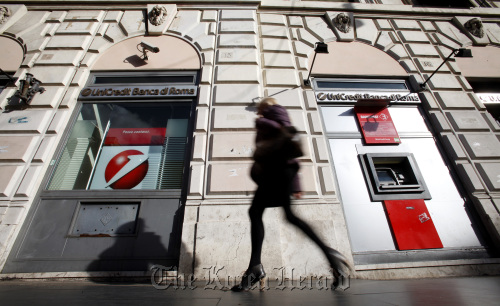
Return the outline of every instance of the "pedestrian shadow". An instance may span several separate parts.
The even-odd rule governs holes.
[[[185,249],[181,242],[181,235],[183,216],[183,207],[181,206],[174,215],[171,227],[161,233],[152,231],[144,220],[145,219],[139,218],[135,221],[128,222],[118,227],[113,236],[104,238],[96,237],[93,239],[105,239],[102,241],[96,240],[96,244],[106,243],[104,240],[114,239],[114,244],[99,254],[98,258],[89,263],[86,270],[89,274],[89,280],[101,283],[114,283],[118,282],[133,283],[150,283],[152,271],[157,267],[169,268],[169,275],[176,275],[179,264],[180,251]],[[192,258],[190,253],[181,254],[183,261],[193,262]]]

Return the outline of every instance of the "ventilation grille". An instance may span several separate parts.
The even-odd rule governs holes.
[[[89,138],[76,138],[69,141],[62,155],[56,172],[53,177],[49,190],[71,190],[75,187],[84,159],[86,156],[89,149]]]
[[[157,189],[181,189],[184,168],[185,150],[187,141],[187,137],[166,137],[162,152],[162,161],[161,159],[158,180],[158,184]]]

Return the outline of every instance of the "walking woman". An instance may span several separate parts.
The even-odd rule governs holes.
[[[269,154],[268,158],[258,158],[254,154],[254,163],[251,170],[251,176],[258,186],[253,199],[249,212],[251,224],[251,256],[248,268],[240,284],[230,288],[234,292],[247,291],[258,281],[263,281],[266,275],[261,260],[261,255],[264,236],[264,226],[262,218],[264,211],[267,207],[283,207],[288,221],[299,228],[322,249],[333,271],[335,279],[333,286],[337,286],[341,276],[347,276],[351,268],[346,258],[339,252],[326,246],[308,224],[294,214],[291,209],[291,195],[300,200],[302,196],[298,174],[299,164],[298,159],[287,159],[286,157]],[[277,143],[276,139],[279,135],[282,127],[292,126],[289,117],[285,108],[277,103],[276,99],[267,97],[258,104],[257,111],[258,117],[256,121],[256,146],[261,148],[268,144]],[[264,155],[260,149],[260,156]]]

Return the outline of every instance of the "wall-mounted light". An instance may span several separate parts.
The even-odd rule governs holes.
[[[150,51],[154,53],[158,53],[160,50],[159,48],[147,42],[143,41],[141,41],[141,43],[137,46],[139,46],[143,49],[141,50],[140,50],[143,54],[143,60],[148,60],[147,51]]]
[[[30,73],[26,73],[25,79],[19,81],[19,87],[13,96],[9,98],[9,102],[6,108],[7,110],[26,109],[31,102],[34,97],[36,93],[41,93],[45,92],[45,88],[40,86],[42,82],[37,79]],[[8,84],[15,87],[15,79],[9,77],[12,81]],[[1,73],[7,74],[2,70]]]
[[[307,86],[311,85],[310,84],[310,76],[312,71],[316,56],[319,53],[324,54],[328,54],[328,46],[326,43],[322,42],[316,42],[314,50],[314,55],[313,59],[308,76],[307,77],[304,81],[304,84]]]
[[[33,75],[29,73],[26,73],[25,79],[20,81],[20,87],[16,92],[14,96],[19,98],[25,105],[30,105],[31,101],[36,93],[41,93],[45,92],[45,87],[40,87],[41,81],[33,77]]]
[[[455,57],[472,58],[472,53],[470,49],[462,48],[458,48],[460,49],[454,49],[451,53],[441,64],[424,82],[420,84],[421,89],[424,89],[427,83],[438,70],[454,55]]]

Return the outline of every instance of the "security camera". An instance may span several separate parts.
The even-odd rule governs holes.
[[[144,60],[148,60],[147,51],[150,51],[154,53],[158,53],[160,50],[159,48],[147,42],[143,41],[141,41],[141,42],[138,46],[142,47],[143,58]]]
[[[159,48],[147,42],[143,41],[141,41],[140,46],[154,53],[158,53],[160,50]]]

